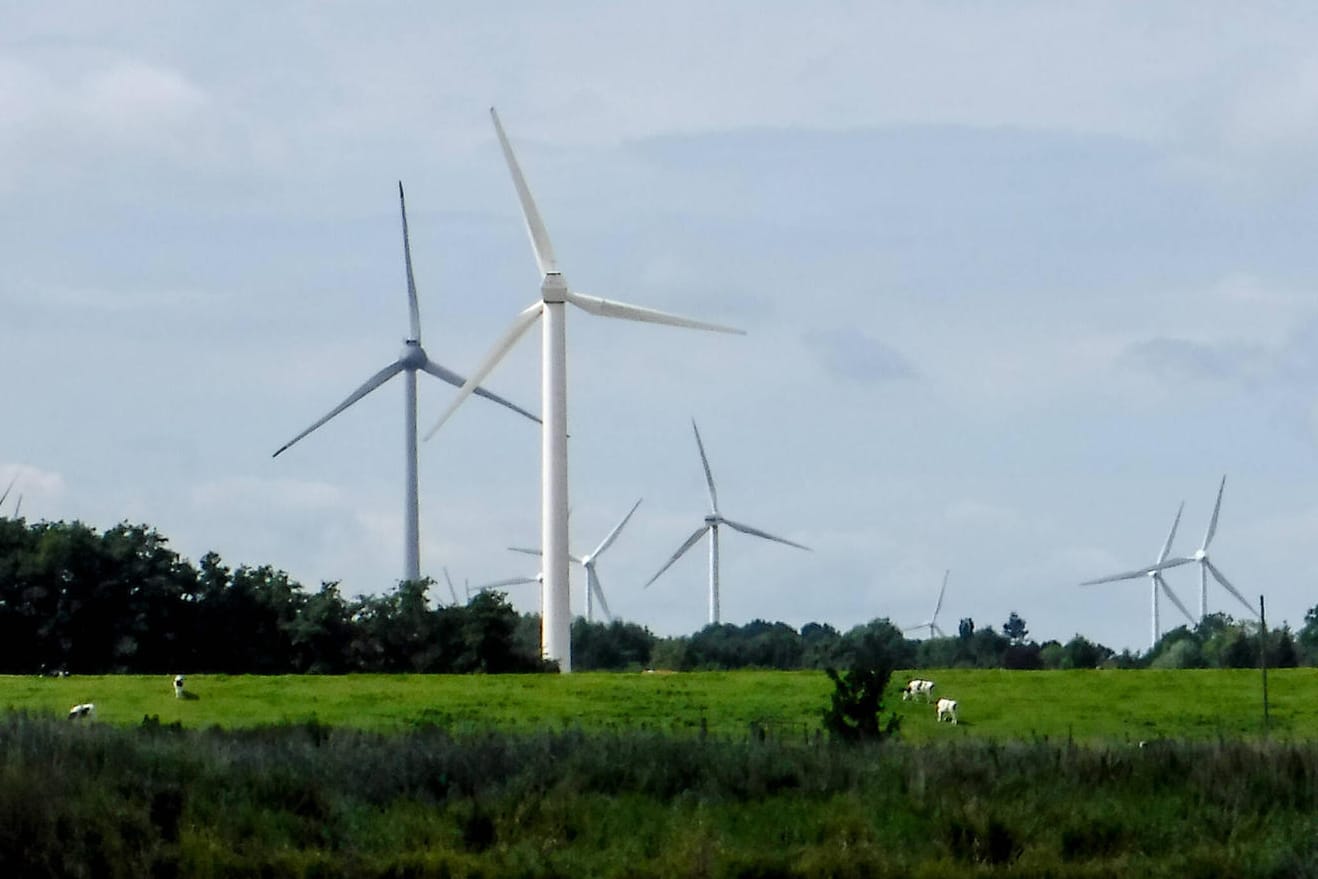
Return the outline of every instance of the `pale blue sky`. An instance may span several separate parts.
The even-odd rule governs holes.
[[[744,339],[603,320],[577,312],[568,317],[573,549],[591,549],[639,496],[646,502],[598,568],[614,612],[665,634],[695,631],[706,616],[704,547],[639,589],[704,515],[706,498],[689,419],[698,419],[727,516],[815,547],[809,554],[729,532],[723,540],[723,617],[850,625],[883,615],[905,625],[926,619],[944,569],[953,569],[941,621],[999,625],[1016,609],[1039,639],[1083,633],[1118,648],[1148,646],[1148,587],[1141,581],[1083,590],[1074,584],[1152,560],[1182,499],[1187,508],[1176,552],[1198,547],[1222,473],[1229,478],[1213,559],[1249,598],[1267,593],[1271,620],[1298,623],[1317,601],[1318,481],[1318,13],[1307,4],[666,3],[661,7],[569,2],[470,7],[436,3],[185,6],[22,3],[8,8],[0,48],[0,354],[6,385],[0,479],[19,471],[25,515],[110,526],[124,518],[156,525],[189,559],[215,548],[230,562],[279,565],[310,587],[338,578],[349,595],[389,588],[401,573],[402,384],[386,386],[276,460],[269,454],[395,357],[408,328],[395,184],[406,183],[425,346],[433,360],[466,372],[537,290],[538,277],[486,109],[498,106],[570,280],[584,292],[745,327]],[[535,571],[505,547],[538,539],[538,438],[534,427],[473,400],[421,451],[423,568],[477,583]],[[490,379],[492,389],[538,409],[538,338],[531,335]],[[421,423],[438,418],[451,391],[425,381]],[[1186,568],[1168,578],[1193,610],[1198,584]],[[1215,587],[1209,609],[1241,610]]]

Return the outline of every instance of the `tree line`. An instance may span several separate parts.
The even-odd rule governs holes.
[[[170,548],[167,539],[148,526],[123,523],[101,533],[80,522],[37,522],[0,518],[0,673],[178,673],[283,674],[528,672],[554,669],[539,658],[540,624],[538,615],[519,615],[500,592],[482,592],[462,604],[436,605],[428,599],[432,581],[403,581],[384,594],[344,597],[337,583],[324,583],[313,593],[272,566],[228,568],[216,552],[206,553],[195,566]],[[1240,667],[1257,665],[1264,649],[1269,666],[1318,665],[1318,605],[1295,636],[1286,627],[1268,632],[1265,647],[1255,624],[1216,614],[1194,627],[1171,630],[1146,654],[1118,653],[1078,634],[1067,642],[1029,640],[1026,622],[1014,611],[999,629],[962,618],[955,637],[911,639],[885,618],[840,631],[829,624],[810,623],[798,629],[782,622],[711,625],[689,636],[659,637],[634,622],[574,623],[572,629],[573,668],[611,670],[654,668],[677,670],[756,668],[815,669],[886,665],[898,668],[963,667],[1037,669],[1116,667]]]

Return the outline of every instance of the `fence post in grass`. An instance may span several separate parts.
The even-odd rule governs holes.
[[[1267,659],[1266,655],[1267,645],[1267,634],[1264,597],[1261,593],[1259,600],[1260,628],[1260,665],[1262,676],[1263,713],[1263,726],[1265,737],[1269,731],[1269,713],[1267,675]]]

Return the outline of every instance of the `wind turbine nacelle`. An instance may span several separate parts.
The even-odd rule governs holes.
[[[717,527],[721,519],[717,515],[711,514],[704,517],[704,521],[707,526]]]
[[[407,369],[414,370],[423,369],[428,361],[427,356],[417,340],[407,340],[398,359],[400,364]]]
[[[550,272],[545,275],[541,285],[542,301],[548,303],[564,303],[567,298],[568,288],[565,280],[560,272]]]

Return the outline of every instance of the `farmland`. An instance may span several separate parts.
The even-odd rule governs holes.
[[[523,676],[188,677],[197,699],[175,700],[168,676],[0,679],[0,875],[363,877],[768,877],[997,875],[1318,877],[1318,671],[1292,668],[1270,674],[1272,734],[1263,737],[1258,672],[1208,671],[926,672],[962,704],[962,724],[936,726],[931,706],[900,702],[891,686],[889,702],[904,717],[899,741],[842,748],[817,735],[831,686],[821,673],[600,674]],[[91,700],[99,705],[96,723],[71,722],[63,716],[71,704]]]
[[[523,733],[575,729],[593,732],[645,731],[682,736],[701,733],[733,739],[743,737],[752,723],[783,737],[802,737],[815,731],[832,686],[820,672],[707,672],[679,674],[609,674],[465,676],[401,675],[297,676],[190,676],[187,688],[199,697],[190,701],[175,700],[168,676],[0,677],[0,708],[62,716],[72,704],[95,701],[101,722],[136,725],[147,715],[190,728],[241,728],[313,720],[325,725],[388,733],[432,726],[458,731],[494,730]],[[902,738],[912,743],[959,738],[1006,740],[1046,738],[1096,742],[1174,738],[1253,737],[1263,729],[1260,675],[1257,670],[1106,670],[1025,672],[951,669],[928,673],[938,682],[937,694],[959,699],[962,723],[955,730],[934,724],[932,707],[902,701],[895,695],[904,673],[894,674],[887,704],[903,717]],[[1318,668],[1271,670],[1269,680],[1271,732],[1278,737],[1318,738]]]

